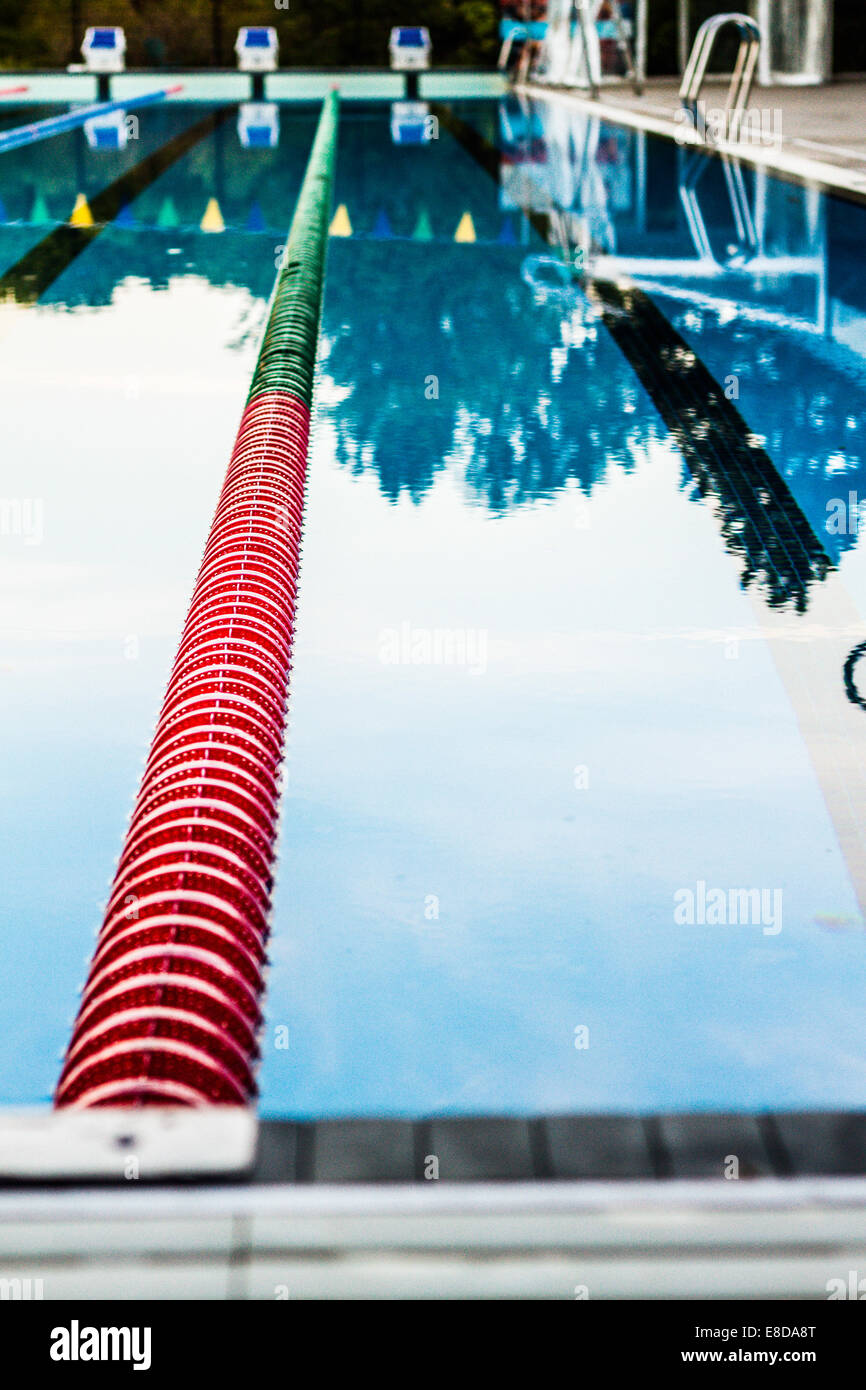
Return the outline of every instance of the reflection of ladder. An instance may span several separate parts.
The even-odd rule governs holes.
[[[746,263],[758,251],[758,238],[741,165],[722,155],[722,163],[735,231],[736,240],[723,262],[717,257],[712,248],[699,202],[697,189],[698,183],[709,166],[705,156],[696,154],[688,164],[681,178],[679,192],[690,233],[699,260],[723,267]]]
[[[710,57],[718,34],[726,26],[733,25],[740,34],[740,43],[725,106],[729,121],[728,130],[730,139],[737,139],[742,117],[748,102],[761,43],[761,32],[757,23],[745,14],[729,12],[714,15],[699,27],[683,77],[679,95],[682,104],[694,119],[697,115],[700,97]]]

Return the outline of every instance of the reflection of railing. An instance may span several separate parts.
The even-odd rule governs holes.
[[[746,15],[731,12],[712,16],[699,29],[684,73],[680,90],[680,99],[685,108],[695,115],[706,74],[708,63],[719,32],[730,24],[739,31],[740,43],[726,103],[732,137],[736,138],[740,120],[748,102],[761,42],[761,31],[756,22]]]
[[[727,257],[728,264],[742,263],[753,258],[757,251],[757,235],[741,166],[723,155],[722,164],[737,240]],[[722,268],[713,252],[698,199],[697,185],[708,166],[704,156],[697,156],[682,179],[679,192],[691,236],[700,260]]]
[[[526,257],[521,264],[521,279],[541,298],[574,301],[582,304],[584,301],[577,284],[572,268],[564,259],[548,254],[534,254]]]
[[[725,256],[715,253],[698,199],[697,186],[705,171],[716,166],[703,155],[691,158],[679,187],[697,257],[598,255],[596,239],[588,237],[590,253],[572,261],[568,255],[596,202],[583,198],[587,185],[582,177],[565,180],[557,171],[557,157],[582,171],[590,138],[597,138],[597,118],[589,122],[581,112],[583,140],[578,133],[576,112],[570,129],[558,121],[549,128],[549,162],[533,170],[539,185],[523,187],[532,196],[524,211],[550,248],[547,254],[532,253],[521,262],[521,277],[539,301],[559,301],[565,313],[580,305],[583,292],[647,390],[689,468],[699,495],[712,497],[726,548],[741,561],[743,586],[757,585],[770,608],[806,611],[813,586],[822,583],[834,562],[798,497],[728,393],[727,378],[724,387],[647,291],[646,275],[658,277],[653,288],[661,294],[675,294],[682,279],[687,302],[695,302],[695,277],[721,278],[728,289],[729,276],[811,272],[823,265],[818,257],[768,254],[764,244],[764,212],[757,218],[740,168],[730,160],[724,168],[731,222]],[[734,295],[716,301],[729,317],[736,318],[740,306]],[[642,277],[644,285],[627,282]]]
[[[618,132],[611,163],[612,130],[585,106],[568,109],[518,92],[500,101],[500,205],[505,210],[544,214],[546,239],[557,209],[570,220],[571,242],[557,238],[556,245],[565,262],[577,268],[573,253],[583,250],[581,268],[600,278],[637,280],[646,289],[708,309],[814,338],[827,335],[828,261],[823,205],[817,190],[801,189],[796,196],[759,169],[749,176],[734,158],[709,159],[702,151],[680,149],[677,190],[691,246],[677,238],[667,244],[647,235],[645,132]],[[765,293],[764,277],[797,279],[797,286],[788,303],[776,293]],[[866,356],[866,320],[862,318],[862,336],[861,357]],[[715,185],[704,192],[704,181],[713,178]]]

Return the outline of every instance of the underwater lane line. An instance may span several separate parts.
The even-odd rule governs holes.
[[[57,226],[0,277],[0,302],[13,301],[18,304],[35,304],[45,291],[114,219],[165,171],[226,119],[236,109],[233,105],[212,113],[169,140],[161,147],[147,156],[90,200],[93,225],[74,225],[67,223]]]
[[[636,286],[586,277],[583,285],[588,298],[599,310],[604,324],[648,392],[691,471],[702,496],[712,493],[719,504],[721,528],[727,549],[745,560],[744,578],[759,578],[771,608],[792,602],[799,613],[806,610],[810,585],[823,580],[834,565],[762,444],[693,349],[681,337],[651,298]]]
[[[255,1074],[263,992],[298,582],[313,385],[321,316],[337,140],[338,96],[333,90],[324,103],[269,308],[259,355],[117,868],[55,1097],[55,1106],[247,1104],[256,1094]]]
[[[727,549],[745,564],[744,580],[760,579],[771,608],[791,602],[801,613],[807,607],[809,586],[822,580],[834,566],[785,481],[753,432],[701,359],[674,328],[649,295],[637,287],[574,272],[574,278],[598,310],[603,322],[649,395],[692,472],[701,495],[711,493],[719,504],[722,536]],[[500,153],[496,146],[444,104],[430,103],[440,123],[495,182],[500,182]],[[522,210],[528,221],[546,245],[557,246],[551,215],[531,209]]]

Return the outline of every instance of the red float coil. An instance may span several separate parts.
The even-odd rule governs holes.
[[[272,390],[255,395],[245,409],[208,540],[56,1094],[56,1105],[247,1103],[255,1094],[254,1070],[262,988],[297,585],[310,415],[308,406],[288,391]]]

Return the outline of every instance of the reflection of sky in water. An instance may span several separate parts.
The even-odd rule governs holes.
[[[308,501],[285,805],[264,1044],[263,1105],[268,1114],[859,1105],[866,1090],[861,1014],[866,968],[854,894],[788,700],[709,505],[696,505],[661,420],[618,349],[579,295],[536,297],[522,272],[538,241],[519,245],[520,218],[447,136],[426,150],[392,151],[382,110],[344,110],[337,199],[347,204],[357,237],[331,243],[317,430]],[[3,421],[16,446],[4,462],[3,495],[44,500],[44,544],[2,537],[4,926],[0,949],[4,977],[0,1093],[7,1101],[47,1098],[176,640],[250,373],[280,227],[288,220],[311,119],[283,111],[281,151],[242,157],[231,136],[202,143],[135,205],[141,223],[155,223],[167,189],[183,213],[178,233],[106,232],[48,293],[53,304],[100,302],[104,309],[2,311]],[[765,336],[750,321],[689,323],[658,296],[719,377],[735,331],[744,355],[773,350],[780,375],[763,378],[753,429],[788,428],[783,400],[818,390],[858,412],[853,352],[825,333],[819,362],[793,330]],[[673,893],[702,879],[715,886],[781,888],[784,930],[674,925]],[[670,152],[651,143],[644,233],[620,172],[609,254],[684,236]],[[484,668],[383,663],[383,634],[408,626],[483,640]],[[820,518],[829,475],[820,462],[847,440],[833,411],[785,470],[802,509]],[[220,239],[186,231],[218,174],[229,230]],[[257,198],[278,234],[241,231]],[[449,238],[468,209],[480,242],[460,247]],[[861,550],[847,537],[846,579],[858,596]],[[284,172],[283,207],[266,199],[275,166]],[[436,241],[411,240],[424,206]],[[785,302],[781,286],[768,283],[752,303]],[[831,283],[846,289],[846,262],[838,250]],[[290,1026],[289,1052],[271,1046],[277,1025]],[[579,1024],[590,1027],[589,1050],[572,1045]],[[575,789],[575,768],[587,768],[589,788]]]

